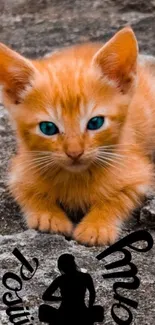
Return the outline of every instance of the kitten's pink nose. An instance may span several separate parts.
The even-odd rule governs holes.
[[[85,150],[80,149],[82,150],[77,150],[79,151],[75,150],[73,151],[74,150],[71,151],[67,150],[66,152],[67,156],[73,160],[77,160],[78,159],[83,155],[84,151]]]

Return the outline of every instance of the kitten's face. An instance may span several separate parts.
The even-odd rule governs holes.
[[[60,167],[71,172],[78,172],[85,170],[93,165],[101,166],[104,162],[104,157],[106,157],[106,165],[111,164],[111,159],[108,155],[108,148],[112,148],[113,145],[118,143],[122,125],[125,119],[131,95],[128,89],[132,77],[121,72],[121,80],[122,84],[118,86],[118,76],[120,68],[118,66],[116,70],[116,77],[110,66],[106,67],[107,71],[103,76],[102,68],[98,62],[99,58],[106,63],[99,45],[86,45],[61,52],[48,59],[41,61],[33,62],[33,68],[35,66],[34,76],[30,83],[22,88],[20,82],[15,84],[18,89],[17,95],[11,90],[6,88],[4,95],[4,100],[5,106],[9,107],[11,115],[15,121],[18,136],[25,149],[37,156],[36,163],[40,162],[40,166],[45,165],[50,169]],[[25,73],[25,65],[23,69],[25,75],[20,80],[24,83],[29,71]],[[19,66],[12,72],[19,73]],[[101,52],[98,57],[97,52]],[[16,97],[20,93],[19,99]],[[107,58],[106,52],[104,57]]]
[[[15,108],[17,112],[16,119],[17,127],[20,133],[20,136],[26,145],[28,150],[35,151],[42,152],[49,161],[49,168],[55,166],[59,166],[71,172],[78,172],[86,169],[95,164],[102,165],[101,157],[103,156],[103,147],[117,143],[122,125],[127,109],[127,104],[126,100],[107,84],[98,80],[96,71],[86,69],[85,66],[79,68],[76,61],[75,68],[72,61],[72,65],[64,67],[64,72],[60,69],[48,71],[50,78],[46,72],[39,82],[27,96],[21,106]],[[105,150],[107,153],[107,146]],[[50,164],[50,158],[52,163]]]

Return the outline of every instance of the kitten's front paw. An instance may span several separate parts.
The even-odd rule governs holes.
[[[76,228],[73,235],[73,238],[80,243],[83,244],[90,245],[88,246],[98,245],[100,246],[114,243],[116,240],[118,236],[119,230],[117,226],[113,223],[112,222],[108,223],[108,222],[102,220],[102,221],[91,222],[87,220],[83,220]]]
[[[41,213],[29,213],[26,218],[28,227],[30,228],[37,229],[43,232],[48,232],[61,233],[70,236],[72,232],[73,226],[72,222],[69,220],[63,211],[59,211],[57,214],[55,211],[52,213],[47,212]]]
[[[61,233],[67,236],[70,236],[73,230],[73,225],[71,221],[64,215],[66,214],[62,215],[61,216],[61,217],[56,215],[52,216],[50,223],[50,231],[56,233]]]

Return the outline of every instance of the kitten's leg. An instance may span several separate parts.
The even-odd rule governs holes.
[[[23,161],[21,164],[20,156],[15,156],[12,160],[12,165],[10,169],[10,174],[8,180],[8,187],[12,195],[19,205],[22,211],[25,218],[26,223],[29,228],[38,229],[41,231],[49,232],[62,233],[67,235],[71,235],[72,231],[73,225],[65,213],[56,203],[55,192],[51,190],[50,195],[46,194],[48,193],[42,189],[42,185],[35,177],[35,172],[30,178],[27,166],[26,169]]]
[[[119,234],[120,227],[123,222],[137,205],[140,204],[140,198],[142,197],[141,193],[138,193],[137,188],[133,189],[133,188],[128,189],[121,192],[112,200],[106,201],[102,203],[98,202],[83,219],[77,226],[73,234],[74,239],[81,243],[89,245],[99,245],[110,244],[114,242],[117,238]]]
[[[26,222],[28,227],[31,228],[38,229],[41,231],[47,232],[62,233],[66,235],[71,235],[73,227],[73,225],[61,208],[59,208],[56,204],[51,207],[50,211],[46,210],[42,211],[38,209],[37,208],[35,212],[34,209],[29,210],[25,210],[24,214],[26,218]]]

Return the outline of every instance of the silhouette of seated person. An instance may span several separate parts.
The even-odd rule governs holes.
[[[99,306],[93,306],[95,299],[95,291],[92,278],[89,274],[79,271],[74,260],[74,256],[70,254],[64,254],[59,257],[58,262],[58,267],[62,275],[57,277],[51,284],[43,294],[42,299],[46,301],[57,302],[61,302],[60,306],[58,309],[48,305],[44,304],[39,307],[39,320],[53,325],[90,325],[96,322],[102,322],[104,317],[104,312],[103,307]],[[87,308],[85,302],[85,298],[86,290],[90,291],[89,292],[89,303]],[[61,296],[54,296],[53,293],[58,289],[60,290]]]

